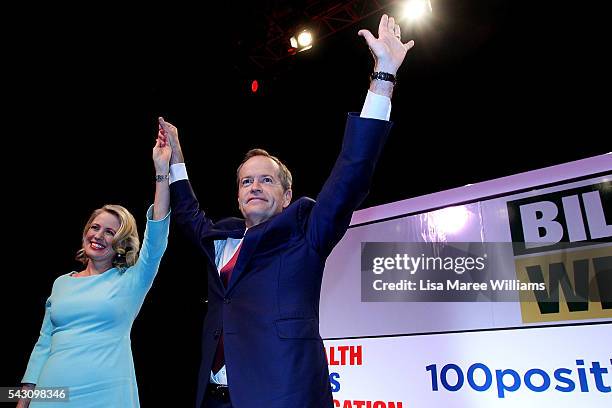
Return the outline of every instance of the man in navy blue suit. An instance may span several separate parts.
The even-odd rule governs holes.
[[[341,151],[332,172],[315,200],[303,197],[292,203],[292,175],[279,159],[260,149],[250,150],[237,170],[238,204],[244,219],[228,218],[213,223],[202,210],[190,186],[176,127],[160,118],[160,138],[169,140],[172,150],[170,181],[173,220],[205,257],[208,274],[208,309],[204,324],[200,370],[196,407],[253,408],[333,408],[326,355],[319,331],[319,299],[325,260],[348,228],[352,214],[366,196],[377,161],[390,129],[390,101],[397,71],[414,42],[401,43],[399,27],[391,16],[382,15],[377,38],[367,30],[358,31],[365,38],[374,58],[375,68],[361,115],[349,114]]]

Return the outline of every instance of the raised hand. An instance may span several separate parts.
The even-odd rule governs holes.
[[[163,117],[158,117],[159,126],[159,130],[164,139],[169,145],[172,151],[171,160],[170,164],[180,163],[184,162],[184,160],[180,144],[178,137],[178,129],[173,125],[169,122],[166,122]]]
[[[167,136],[162,132],[161,125],[157,136],[156,143],[153,149],[153,154],[152,156],[156,170],[156,174],[160,175],[164,175],[168,174],[169,170],[170,160],[172,152]]]
[[[368,30],[363,29],[358,32],[359,35],[365,38],[375,60],[375,71],[387,72],[395,75],[402,63],[407,53],[414,45],[414,40],[402,44],[400,28],[393,17],[388,17],[385,13],[381,18],[378,30],[378,39]]]
[[[156,185],[154,202],[153,207],[153,219],[158,221],[167,215],[170,208],[169,174],[170,162],[172,154],[172,150],[166,133],[160,123],[157,137],[152,156],[154,163],[156,174]]]

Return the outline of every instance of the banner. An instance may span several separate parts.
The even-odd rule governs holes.
[[[336,407],[391,408],[420,407],[539,407],[549,404],[559,407],[607,407],[612,399],[612,258],[612,155],[606,155],[363,210],[354,214],[352,226],[327,260],[320,302],[320,329],[327,348],[331,382]],[[461,273],[461,279],[429,279],[422,262],[442,258],[437,248],[453,248],[453,261],[444,273]],[[493,282],[507,282],[516,293],[514,298],[490,293]],[[454,295],[442,294],[447,288],[459,291],[466,287],[472,291]],[[477,279],[478,269],[486,270],[488,279]],[[466,258],[473,270],[465,273]]]

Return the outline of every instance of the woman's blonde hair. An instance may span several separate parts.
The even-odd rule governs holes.
[[[101,208],[95,210],[91,215],[84,228],[82,241],[84,241],[87,232],[91,226],[95,218],[102,212],[107,212],[117,217],[120,222],[120,226],[112,241],[112,248],[117,253],[113,261],[113,266],[121,269],[129,267],[135,264],[138,258],[140,243],[136,222],[132,214],[125,208],[119,205],[106,205]],[[83,247],[77,251],[76,259],[87,266],[89,260],[86,255]]]

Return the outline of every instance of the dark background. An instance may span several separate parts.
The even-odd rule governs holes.
[[[110,202],[124,205],[135,214],[142,234],[145,211],[154,196],[153,167],[150,158],[159,114],[177,125],[194,189],[212,219],[236,214],[235,169],[246,150],[262,146],[285,161],[294,175],[294,196],[316,196],[339,152],[346,111],[360,111],[373,64],[364,40],[356,35],[359,27],[375,31],[382,11],[328,38],[314,48],[261,70],[245,58],[265,28],[264,17],[286,9],[298,10],[312,1],[256,1],[243,5],[214,4],[185,9],[151,6],[144,10],[126,10],[117,4],[90,9],[59,9],[56,4],[45,9],[6,10],[5,20],[16,23],[4,27],[3,121],[5,157],[3,304],[4,349],[0,385],[11,386],[20,382],[41,323],[44,302],[56,277],[79,267],[73,259],[80,242],[82,227],[92,210]],[[609,44],[601,2],[585,4],[558,1],[434,0],[432,21],[419,29],[402,26],[404,39],[414,38],[416,42],[400,71],[392,109],[394,129],[381,158],[371,190],[363,208],[610,152],[609,133]],[[195,392],[206,283],[201,260],[174,229],[157,278],[133,327],[132,342],[142,407],[172,400],[172,406],[191,406]],[[260,79],[261,95],[249,94],[249,80]],[[383,10],[394,15],[394,5]]]

